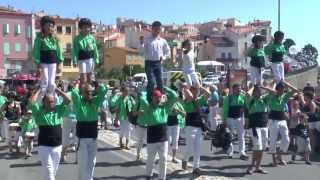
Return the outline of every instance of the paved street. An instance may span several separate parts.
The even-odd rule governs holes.
[[[320,180],[320,162],[314,162],[312,166],[307,166],[301,161],[294,165],[290,165],[286,167],[281,167],[273,168],[267,165],[271,162],[270,154],[266,155],[263,162],[265,168],[269,171],[269,175],[263,175],[255,174],[250,176],[245,174],[246,167],[249,162],[243,161],[238,159],[236,154],[234,159],[225,159],[224,154],[213,154],[210,150],[209,140],[204,142],[203,149],[203,155],[201,158],[201,165],[204,171],[204,176],[197,179],[239,179],[243,180],[247,179],[262,180],[278,179],[285,180]],[[110,180],[125,179],[143,179],[145,171],[145,164],[144,164],[146,156],[145,151],[143,153],[143,162],[135,162],[135,149],[123,151],[116,147],[118,139],[117,138],[118,134],[117,130],[109,131],[102,130],[99,135],[99,147],[95,172],[95,179],[99,180],[112,179]],[[9,158],[5,156],[7,152],[3,149],[4,145],[0,143],[0,168],[1,180],[35,180],[42,179],[41,167],[36,154],[31,158],[26,160],[21,157],[15,156]],[[70,179],[77,179],[77,171],[76,166],[74,163],[75,155],[73,152],[69,158],[68,163],[63,164],[59,167],[57,180]],[[168,179],[191,179],[191,168],[188,172],[180,170],[181,165],[168,162]],[[182,153],[184,146],[182,146],[178,156],[180,160]],[[218,150],[213,151],[218,152]]]

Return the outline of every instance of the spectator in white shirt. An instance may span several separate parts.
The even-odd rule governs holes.
[[[162,92],[163,92],[162,87],[163,89],[162,78],[162,69],[161,65],[162,61],[169,57],[170,57],[170,48],[166,40],[160,37],[161,25],[160,21],[156,21],[152,23],[152,32],[151,36],[146,38],[147,39],[141,38],[140,39],[141,46],[140,49],[140,53],[145,56],[145,70],[147,77],[148,82],[147,87],[147,94],[148,100],[151,100],[150,95],[156,83],[158,89]]]

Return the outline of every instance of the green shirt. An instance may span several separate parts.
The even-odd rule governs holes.
[[[120,96],[116,94],[111,96],[108,98],[108,104],[110,108],[114,108],[116,105],[117,100]]]
[[[120,121],[123,121],[128,120],[128,113],[127,111],[131,112],[133,108],[135,105],[135,101],[133,97],[132,96],[128,96],[128,100],[126,101],[123,99],[125,98],[124,96],[120,96],[115,103],[115,106],[117,110],[117,114]]]
[[[266,98],[267,100],[270,111],[279,111],[284,112],[286,111],[286,107],[285,106],[287,102],[288,102],[290,97],[293,96],[294,93],[293,92],[284,93],[284,94],[280,96],[277,96],[273,94],[268,94]]]
[[[91,102],[86,102],[82,97],[79,92],[79,89],[76,89],[76,88],[72,90],[71,95],[73,106],[73,108],[75,112],[77,121],[82,122],[88,122],[97,121],[98,119],[98,111],[100,107],[101,106],[107,92],[107,87],[103,85],[100,85],[98,90],[98,94],[92,98]]]
[[[7,102],[7,98],[4,96],[0,95],[0,107],[6,103]]]
[[[42,37],[41,33],[38,33],[34,42],[34,48],[33,46],[32,56],[35,63],[38,64],[41,62],[40,58],[40,54],[41,50],[47,51],[48,50],[52,50],[56,51],[57,59],[57,60],[59,63],[63,61],[64,60],[63,51],[63,50],[59,41],[60,40],[55,37],[49,37],[51,36]]]
[[[272,43],[268,45],[264,48],[265,53],[268,57],[272,57],[273,52],[274,53],[278,53],[284,55],[286,54],[286,51],[283,44],[278,44]],[[278,61],[276,60],[271,60],[274,61]],[[279,62],[281,62],[280,60]]]
[[[78,59],[78,55],[80,50],[86,50],[93,51],[93,57],[96,64],[100,63],[99,62],[99,53],[97,48],[96,41],[93,35],[89,34],[89,35],[84,36],[80,34],[73,39],[73,45],[72,52],[73,62],[75,63]]]
[[[149,117],[144,113],[143,113],[139,115],[137,119],[137,123],[139,126],[146,127],[148,122]],[[146,100],[147,102],[147,98],[146,93],[141,93],[140,99],[143,98],[145,102]],[[135,104],[134,110],[135,109],[137,111],[138,111],[141,109],[141,105],[138,110],[139,102],[136,103]]]
[[[268,111],[267,96],[265,95],[266,96],[262,96],[258,99],[255,97],[254,96],[250,97],[247,98],[247,107],[249,111],[249,114],[264,112],[267,112]]]
[[[196,99],[196,100],[192,102],[183,102],[183,106],[186,113],[189,113],[196,112],[198,108],[200,108],[202,106],[206,105],[207,102],[206,101],[204,97],[205,96],[201,96],[197,98]]]
[[[185,116],[181,113],[177,113],[177,117],[179,126],[182,128],[186,127],[185,126]],[[185,112],[185,110],[183,104],[181,102],[177,101],[174,105],[179,111]],[[171,112],[170,115],[171,115],[175,113]]]
[[[55,109],[52,111],[44,111],[43,107],[41,106],[37,103],[31,103],[31,105],[32,115],[34,119],[36,124],[39,126],[54,126],[62,124],[63,120],[63,116],[66,110],[66,106],[68,106],[63,103],[55,106]]]
[[[171,110],[172,106],[177,100],[177,96],[176,92],[167,87],[163,88],[165,89],[167,96],[167,100],[165,103],[158,105],[155,106],[149,103],[145,97],[140,97],[140,110],[143,110],[143,112],[147,118],[145,120],[147,121],[145,122],[147,126],[152,126],[156,125],[165,124],[167,123],[168,115]]]
[[[261,67],[264,67],[265,63],[265,53],[263,48],[259,49],[255,48],[250,48],[248,52],[248,56],[251,58],[251,62],[249,63],[253,66],[258,64],[263,66]]]
[[[229,108],[232,106],[240,106],[244,107],[246,102],[245,101],[246,97],[242,94],[236,95],[231,94],[229,95],[224,98],[223,107],[223,119],[226,120],[228,118],[229,114]]]
[[[36,128],[37,127],[35,121],[34,122],[33,118],[27,120],[25,119],[20,122],[20,126],[22,131],[23,136],[26,132],[33,132]]]

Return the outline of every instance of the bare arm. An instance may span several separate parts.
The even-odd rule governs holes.
[[[201,85],[200,90],[205,94],[203,95],[205,100],[207,101],[211,93],[210,91],[202,86]]]
[[[299,90],[288,82],[287,81],[283,81],[283,83],[293,91],[296,93],[300,91]]]
[[[267,87],[261,86],[261,90],[262,89],[266,90],[274,94],[276,94],[276,91],[272,89]]]
[[[71,100],[69,96],[64,92],[62,91],[58,88],[54,89],[56,90],[57,94],[62,96],[63,98],[63,103],[67,105],[71,102]]]
[[[30,97],[29,101],[32,103],[35,103],[36,102],[40,92],[40,89],[39,89]]]

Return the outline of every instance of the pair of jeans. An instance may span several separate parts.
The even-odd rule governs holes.
[[[146,60],[145,63],[145,70],[147,77],[148,82],[147,87],[147,94],[148,100],[151,100],[151,94],[154,88],[155,84],[157,85],[157,89],[159,89],[162,93],[163,91],[162,74],[162,70],[161,61],[154,61]]]

